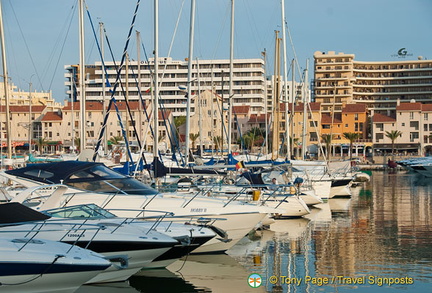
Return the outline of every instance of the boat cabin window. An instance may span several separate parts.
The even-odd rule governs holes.
[[[32,177],[47,179],[53,177],[54,175],[54,173],[47,171],[38,169],[35,169],[24,172],[24,174],[25,174]]]
[[[135,179],[126,177],[119,179],[107,179],[89,180],[85,178],[75,179],[71,179],[64,182],[66,184],[82,190],[92,191],[100,193],[130,194],[145,195],[153,195],[158,193],[156,190],[146,185]]]
[[[92,204],[82,205],[67,207],[60,208],[44,211],[44,213],[52,217],[61,218],[94,218],[98,219],[103,218],[111,218],[115,217],[115,215],[106,210],[103,209],[96,205]]]

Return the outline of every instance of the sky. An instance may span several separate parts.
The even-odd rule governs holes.
[[[432,60],[432,0],[364,0],[360,1],[340,0],[310,0],[294,1],[285,0],[285,19],[287,34],[287,60],[296,59],[302,70],[306,67],[306,60],[309,59],[310,77],[313,73],[313,54],[317,51],[327,52],[332,51],[355,54],[355,61],[401,61],[395,56],[400,48],[405,48],[409,56],[405,60],[417,59],[419,55]],[[33,91],[52,91],[54,100],[63,102],[66,96],[64,82],[64,65],[79,64],[78,19],[77,0],[0,0],[2,5],[8,72],[10,80],[21,89],[28,91],[31,82]],[[275,31],[282,31],[281,0],[235,0],[234,58],[261,58],[261,52],[266,50],[269,75],[273,66]],[[100,60],[95,40],[87,12],[90,16],[99,39],[98,24],[103,22],[116,61],[121,59],[138,0],[86,0],[87,9],[85,17],[85,60],[88,65]],[[196,0],[194,59],[230,59],[230,32],[231,0]],[[159,57],[171,56],[175,60],[184,60],[188,55],[191,0],[159,0]],[[141,58],[152,57],[154,38],[154,0],[140,0],[130,42],[127,49],[131,59],[137,59],[136,30],[141,34]],[[110,61],[108,50],[105,43],[106,59]]]

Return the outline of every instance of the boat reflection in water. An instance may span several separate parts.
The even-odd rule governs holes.
[[[346,292],[354,290],[358,292],[429,292],[432,281],[432,182],[424,182],[412,174],[401,172],[394,174],[382,172],[374,172],[371,177],[371,181],[352,189],[352,197],[331,199],[315,208],[306,219],[279,220],[270,227],[273,230],[260,230],[245,237],[225,254],[217,255],[193,255],[168,267],[169,271],[141,271],[141,276],[133,276],[129,285],[139,292],[334,292]],[[262,279],[262,285],[258,288],[250,288],[247,282],[248,276],[254,273],[259,274]],[[387,285],[391,280],[399,284]],[[325,284],[326,277],[330,284]]]

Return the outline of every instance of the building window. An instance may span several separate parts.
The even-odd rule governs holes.
[[[410,135],[410,142],[414,142],[415,140],[419,138],[419,133],[417,132],[411,132]]]
[[[377,133],[376,132],[375,137],[376,142],[378,142],[384,138],[384,137],[383,133]]]
[[[359,116],[358,113],[355,113],[354,116],[354,120],[357,121],[359,120]]]
[[[414,119],[414,112],[410,112],[409,119],[412,120]]]
[[[428,121],[428,113],[424,113],[424,120],[427,121]]]
[[[380,130],[381,131],[383,131],[384,128],[383,123],[377,123],[376,126],[376,128]]]
[[[405,126],[405,123],[402,123],[401,126]]]
[[[410,127],[416,129],[414,130],[419,130],[419,122],[417,121],[410,121]]]

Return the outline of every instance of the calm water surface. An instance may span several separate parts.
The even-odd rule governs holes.
[[[192,255],[171,265],[165,270],[144,271],[127,282],[97,286],[82,286],[78,292],[292,292],[432,292],[432,235],[431,231],[432,211],[432,180],[426,180],[404,172],[393,174],[374,172],[370,181],[352,189],[353,194],[351,198],[331,199],[326,203],[314,208],[308,218],[281,220],[272,225],[270,230],[258,231],[246,237],[226,254],[216,255]],[[261,286],[253,288],[248,285],[248,277],[252,274],[258,274],[261,278]]]

